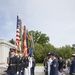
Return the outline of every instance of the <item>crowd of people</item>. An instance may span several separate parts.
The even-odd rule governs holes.
[[[11,48],[9,54],[8,58],[7,59],[8,68],[7,69],[7,75],[34,75],[35,65],[36,67],[36,62],[34,56],[31,56],[30,54],[25,57],[24,54],[19,51],[17,51],[17,55],[14,50],[14,49]],[[70,60],[69,58],[66,63],[66,60],[61,57],[57,57],[57,53],[56,52],[52,52],[48,54],[44,59],[44,69],[45,75],[59,75],[59,71],[60,73],[64,71],[63,70],[67,68],[69,72],[69,75],[75,75],[75,56],[73,53]]]
[[[61,73],[65,70],[63,69],[68,69],[68,74],[64,74],[67,75],[75,75],[75,55],[73,54],[71,55],[71,59],[70,57],[67,61],[61,57],[57,57],[57,53],[56,52],[52,52],[48,54],[44,59],[44,69],[45,75],[61,75]],[[62,75],[64,75],[63,73]]]
[[[20,51],[17,51],[17,55],[14,50],[14,49],[11,48],[9,54],[8,58],[7,59],[8,68],[7,69],[7,75],[34,75],[34,71],[36,64],[36,62],[34,56],[28,55],[25,57],[23,53],[20,53]]]

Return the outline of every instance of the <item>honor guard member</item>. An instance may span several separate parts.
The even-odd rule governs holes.
[[[16,58],[14,50],[16,50],[11,48],[10,51],[11,56],[10,57],[8,67],[7,71],[7,75],[16,75],[16,70],[17,66],[16,68],[17,64],[17,58]]]
[[[32,58],[32,64],[31,71],[31,75],[35,75],[34,72],[36,64],[36,62],[34,56]]]
[[[28,69],[28,75],[31,75],[31,71],[32,65],[32,55],[29,54],[28,58],[29,62]]]
[[[25,63],[25,58],[23,53],[21,56],[21,75],[24,75]]]
[[[17,51],[18,55],[17,56],[17,75],[20,75],[21,71],[21,62],[20,51]]]
[[[56,52],[52,52],[51,55],[51,59],[53,60],[51,64],[51,66],[50,75],[58,75],[58,62],[56,58],[57,53]]]
[[[75,75],[75,54],[72,54],[71,58],[72,62],[71,60],[70,71],[70,75]]]
[[[24,74],[27,75],[28,75],[28,69],[29,63],[28,56],[27,54],[24,60],[25,64],[25,69]]]

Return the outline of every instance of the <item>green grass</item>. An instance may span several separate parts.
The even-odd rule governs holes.
[[[43,63],[36,63],[36,66],[43,66]]]

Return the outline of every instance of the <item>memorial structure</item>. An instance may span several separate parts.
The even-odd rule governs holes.
[[[10,48],[15,48],[15,45],[14,45],[7,41],[3,39],[0,39],[0,75],[2,75],[3,74],[5,69],[6,69],[7,65],[7,56],[8,58]]]

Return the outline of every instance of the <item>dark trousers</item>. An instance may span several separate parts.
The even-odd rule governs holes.
[[[21,75],[24,75],[24,70],[22,70],[21,73]]]
[[[20,73],[16,75],[19,75],[21,74],[21,71],[18,72]]]
[[[34,67],[32,67],[31,70],[31,75],[34,75]]]
[[[7,75],[17,75],[15,74],[8,74],[7,72]]]

